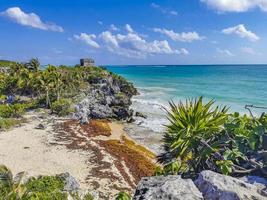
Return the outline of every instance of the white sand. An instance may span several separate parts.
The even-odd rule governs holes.
[[[52,126],[51,122],[45,130],[34,129],[40,122],[45,123],[44,120],[32,115],[27,115],[27,117],[30,122],[6,132],[0,132],[0,164],[3,164],[10,168],[14,174],[22,171],[26,171],[28,176],[49,175],[53,175],[61,173],[68,172],[80,182],[82,189],[86,189],[85,178],[88,174],[90,169],[88,169],[86,162],[90,156],[89,155],[90,152],[80,151],[76,150],[70,151],[63,145],[52,145],[49,143],[53,143],[53,135]]]
[[[13,174],[23,171],[27,172],[27,177],[43,175],[53,175],[68,172],[79,182],[82,190],[87,190],[91,192],[95,192],[113,198],[121,189],[117,188],[127,188],[129,192],[133,190],[115,164],[116,158],[115,158],[96,143],[97,140],[120,140],[123,136],[127,136],[123,129],[123,124],[118,122],[113,122],[109,123],[112,135],[108,137],[102,136],[97,136],[93,138],[89,138],[83,135],[84,133],[79,132],[76,126],[71,131],[76,132],[77,136],[78,137],[73,139],[82,138],[79,150],[73,150],[65,145],[71,143],[71,137],[68,137],[68,132],[59,138],[53,127],[55,125],[67,120],[65,119],[60,119],[55,117],[34,112],[35,113],[29,113],[24,117],[28,119],[28,122],[19,127],[16,127],[8,131],[0,132],[0,163],[5,165],[12,170]],[[82,147],[87,145],[93,146],[100,150],[103,158],[96,163],[95,160],[96,152],[88,148],[85,151]],[[128,176],[133,181],[132,175],[124,163],[122,163],[125,172]],[[100,177],[96,174],[91,173],[97,171],[101,174],[107,172],[115,177],[115,179],[104,174]],[[35,129],[40,123],[46,126],[45,130]],[[103,162],[110,164],[106,166],[103,166]],[[96,181],[99,186],[96,189]]]

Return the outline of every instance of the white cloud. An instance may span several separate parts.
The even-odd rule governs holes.
[[[119,48],[119,45],[117,41],[116,36],[112,34],[112,33],[108,31],[105,31],[100,34],[100,38],[103,39],[104,42],[112,46],[112,48]]]
[[[113,31],[119,31],[119,28],[117,27],[113,24],[110,25],[110,30]]]
[[[155,40],[151,42],[148,42],[144,39],[138,34],[134,32],[131,28],[131,32],[129,29],[127,34],[123,35],[124,34],[112,34],[111,32],[107,31],[101,33],[99,37],[102,39],[106,46],[109,51],[114,53],[128,57],[140,58],[144,58],[149,55],[160,54],[179,54],[186,55],[190,53],[185,49],[176,50],[171,48],[169,44],[166,40],[161,41]]]
[[[234,55],[230,50],[226,49],[222,49],[218,48],[217,51],[219,53],[225,56],[234,56]]]
[[[159,28],[154,28],[153,31],[156,32],[163,34],[167,36],[173,40],[176,41],[187,42],[191,42],[197,40],[201,40],[205,38],[206,37],[201,36],[196,32],[187,32],[177,33],[172,30],[163,29]]]
[[[189,53],[189,51],[187,49],[183,48],[182,48],[178,51],[180,51],[180,54],[184,55],[188,55]]]
[[[103,24],[103,22],[102,21],[98,21],[97,23],[102,26]]]
[[[116,34],[108,30],[101,33],[97,36],[93,34],[82,33],[79,35],[74,35],[73,38],[81,41],[92,47],[98,48],[102,47],[115,54],[127,57],[134,58],[145,58],[148,56],[152,56],[158,54],[165,54],[172,55],[170,54],[188,55],[189,51],[184,48],[178,49],[174,49],[170,47],[168,41],[164,40],[161,41],[157,40],[150,41],[146,41],[142,35],[133,30],[129,24],[124,25],[128,33],[124,34]]]
[[[130,25],[128,23],[127,25],[126,23],[125,28],[129,33],[133,33],[134,31]]]
[[[254,51],[255,50],[249,47],[244,47],[240,49],[242,50],[241,51],[247,54],[254,55],[256,55],[256,52]]]
[[[223,33],[226,34],[235,34],[241,38],[245,38],[250,40],[251,41],[256,41],[260,39],[256,34],[251,31],[247,30],[245,26],[243,24],[239,24],[239,25],[232,27],[227,28],[222,30]]]
[[[39,29],[44,30],[50,31],[63,32],[64,31],[62,27],[52,23],[48,23],[42,22],[42,21],[39,16],[34,13],[26,13],[23,11],[18,7],[11,7],[13,8],[9,8],[5,11],[0,14],[9,18],[15,22],[19,24],[24,26],[28,26]]]
[[[87,44],[87,45],[91,46],[95,48],[100,48],[100,45],[95,41],[93,40],[96,39],[96,35],[92,34],[81,33],[80,35],[74,35],[74,38],[77,40],[79,40]]]
[[[199,0],[204,3],[205,3],[210,7],[220,12],[245,12],[252,9],[258,8],[266,12],[267,10],[267,0]]]
[[[151,3],[150,6],[155,9],[159,10],[161,13],[169,15],[174,15],[174,16],[178,15],[178,12],[174,10],[169,10],[171,9],[164,8],[159,5],[155,3]]]

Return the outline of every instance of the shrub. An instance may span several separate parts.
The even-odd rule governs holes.
[[[70,193],[71,196],[73,200],[94,200],[93,196],[89,193],[87,193],[84,195],[83,196],[83,197],[77,193]]]
[[[27,199],[32,200],[38,199],[47,200],[53,199],[54,200],[67,200],[67,195],[64,191],[63,193],[64,183],[59,177],[55,176],[41,176],[37,178],[32,178],[28,180],[29,181],[25,184],[28,194],[29,192],[28,197]]]
[[[71,109],[71,104],[69,100],[65,99],[61,99],[52,103],[52,112],[60,116],[65,116],[72,112]]]
[[[56,191],[52,192],[29,192],[29,194],[22,200],[67,200],[68,196],[67,198],[67,193],[65,192],[59,191]]]
[[[37,178],[33,178],[29,179],[29,180],[26,185],[27,189],[33,192],[35,191],[42,192],[46,191],[48,192],[52,192],[56,190],[63,190],[64,186],[64,182],[58,177],[54,176],[41,176]]]
[[[158,157],[159,161],[164,164],[164,168],[155,170],[157,175],[164,174],[180,174],[193,176],[203,170],[212,170],[220,173],[238,176],[241,174],[247,174],[255,172],[260,172],[266,176],[267,174],[264,168],[266,165],[266,160],[264,160],[264,155],[260,153],[263,149],[263,135],[266,131],[267,127],[267,116],[263,115],[259,118],[251,118],[245,115],[241,117],[238,113],[228,114],[226,106],[221,109],[217,107],[212,108],[214,102],[203,103],[202,97],[193,101],[187,100],[185,104],[181,102],[177,105],[170,103],[171,110],[166,113],[170,122],[164,137],[164,146],[165,152]]]
[[[21,117],[22,115],[25,111],[25,104],[4,104],[0,105],[0,117],[4,118]]]
[[[127,193],[125,192],[119,192],[116,197],[116,200],[131,200],[131,196]]]
[[[22,119],[6,118],[0,118],[0,130],[7,130],[11,128],[12,127],[17,126],[15,125],[20,125],[21,123],[25,123],[26,121],[26,119]]]

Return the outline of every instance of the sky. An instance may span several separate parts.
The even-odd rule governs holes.
[[[34,57],[38,57],[42,64],[62,64],[71,65],[78,64],[80,58],[94,58],[97,65],[152,65],[175,64],[179,65],[188,64],[267,64],[267,0],[156,0],[152,1],[148,0],[25,0],[0,0],[0,59],[26,61]]]

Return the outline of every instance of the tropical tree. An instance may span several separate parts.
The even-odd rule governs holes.
[[[39,62],[38,58],[35,58],[31,59],[28,63],[27,62],[25,66],[31,71],[36,72],[37,72],[40,66],[40,62]]]

